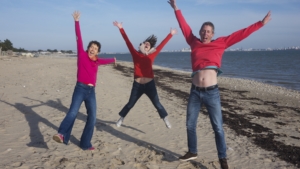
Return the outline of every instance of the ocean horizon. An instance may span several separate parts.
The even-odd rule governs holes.
[[[277,50],[275,51],[226,51],[223,55],[221,69],[223,72],[220,76],[226,77],[247,79],[269,84],[271,85],[280,86],[288,89],[300,91],[300,75],[298,70],[300,63],[300,50]],[[192,73],[190,57],[190,52],[162,52],[155,58],[154,65],[160,66],[176,70],[184,71]],[[100,57],[115,57],[118,59],[116,60],[132,62],[132,58],[129,52],[124,54],[100,54]]]

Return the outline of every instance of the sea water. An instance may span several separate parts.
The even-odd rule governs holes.
[[[221,69],[224,73],[220,76],[228,77],[248,79],[254,80],[269,84],[283,87],[294,90],[300,91],[300,50],[275,50],[271,51],[226,51],[223,55]],[[154,65],[166,67],[177,70],[181,70],[189,72],[192,72],[191,65],[190,52],[162,52],[155,58]],[[126,54],[100,54],[100,57],[115,57],[121,61],[127,61],[132,62],[132,56],[128,53]]]

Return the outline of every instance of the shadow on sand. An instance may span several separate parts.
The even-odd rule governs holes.
[[[39,102],[40,104],[29,106],[27,106],[22,103],[17,103],[13,104],[0,100],[2,102],[14,107],[24,115],[27,121],[30,128],[30,136],[31,142],[27,144],[30,147],[45,148],[49,149],[46,143],[38,125],[40,122],[52,128],[57,131],[58,127],[46,119],[40,116],[37,112],[33,111],[33,108],[41,106],[48,106],[56,109],[62,112],[67,113],[69,109],[62,104],[60,98],[55,101],[51,100],[44,102],[26,97],[25,98],[35,102]],[[170,162],[177,161],[180,155],[164,148],[148,142],[135,138],[127,134],[120,132],[110,125],[115,125],[115,122],[97,119],[95,127],[97,131],[103,131],[123,140],[133,143],[141,147],[143,147],[155,152],[155,153],[159,155],[163,155],[162,160]],[[78,112],[77,119],[82,121],[86,121],[87,116],[82,112]],[[200,163],[196,161],[190,161],[192,165],[200,167],[202,169],[208,169]],[[81,141],[72,136],[69,141],[78,146],[79,146],[80,142]],[[138,131],[139,132],[144,133],[144,132],[133,127],[125,125],[122,125],[122,127]]]

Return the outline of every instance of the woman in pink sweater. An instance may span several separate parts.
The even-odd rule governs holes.
[[[101,48],[101,44],[96,41],[91,41],[88,46],[86,51],[84,51],[80,29],[79,20],[81,14],[77,11],[73,12],[73,17],[75,21],[75,27],[77,46],[77,82],[73,94],[72,98],[72,102],[69,110],[62,122],[58,130],[58,134],[54,135],[53,138],[56,141],[60,143],[68,144],[70,137],[71,132],[80,107],[83,101],[87,111],[87,115],[86,124],[83,131],[80,142],[80,147],[84,150],[92,150],[96,149],[92,146],[91,141],[96,121],[96,104],[95,89],[97,77],[98,67],[99,65],[103,65],[111,63],[116,63],[116,58],[111,58],[105,59],[96,57],[99,53]]]

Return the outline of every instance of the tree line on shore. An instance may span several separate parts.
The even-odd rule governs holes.
[[[1,50],[4,51],[10,51],[10,50],[14,52],[28,52],[37,53],[44,52],[44,50],[38,49],[40,50],[27,50],[23,48],[17,48],[13,47],[13,43],[8,39],[6,39],[2,42],[0,39],[0,52]],[[64,53],[71,54],[74,52],[71,50],[62,50],[58,51],[57,49],[51,50],[52,49],[47,49],[46,51],[52,53],[57,53],[59,52]]]

